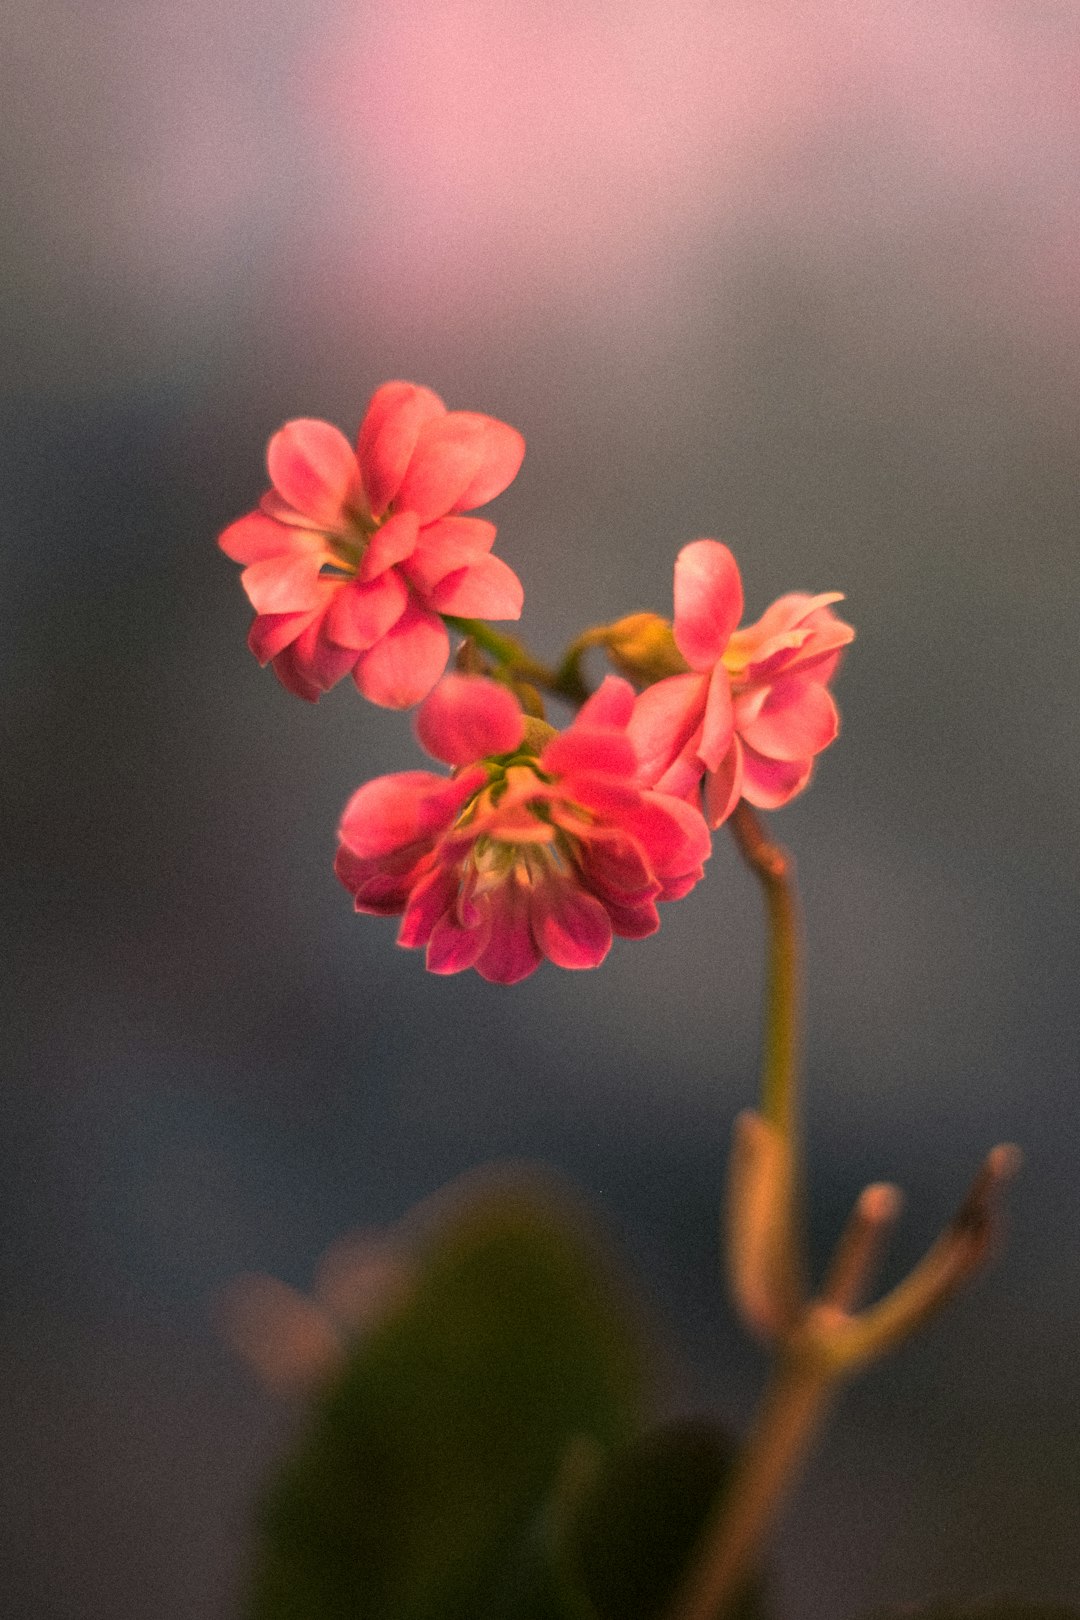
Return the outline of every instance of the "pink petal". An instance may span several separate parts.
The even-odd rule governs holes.
[[[472,775],[451,779],[426,771],[411,771],[382,776],[364,784],[352,795],[343,813],[339,831],[340,840],[360,859],[372,860],[430,840],[453,822],[462,804],[478,784]]]
[[[727,754],[717,769],[709,773],[705,779],[703,799],[706,821],[710,828],[716,829],[728,818],[742,794],[743,764],[743,752],[739,738],[734,736]]]
[[[451,765],[463,765],[495,755],[510,753],[518,747],[524,734],[524,717],[518,701],[509,689],[493,681],[477,675],[450,674],[438,683],[423,702],[416,716],[415,729],[421,745],[430,755]]]
[[[371,863],[356,856],[353,852],[342,846],[337,851],[334,864],[335,872],[344,886],[352,893],[369,873]]]
[[[321,605],[325,598],[325,589],[320,580],[321,559],[316,555],[304,554],[299,556],[283,556],[265,559],[247,566],[241,575],[241,583],[255,611],[264,615],[304,612]]]
[[[730,550],[720,542],[705,538],[683,546],[676,559],[674,581],[674,638],[679,650],[693,669],[701,671],[709,668],[721,657],[742,614],[743,594],[738,567]]]
[[[308,702],[316,702],[322,693],[323,688],[313,678],[305,661],[297,656],[295,642],[289,645],[272,659],[272,666],[279,681],[290,692]]]
[[[426,388],[405,381],[392,381],[381,386],[372,397],[359,431],[356,452],[370,509],[375,516],[381,515],[396,495],[416,445],[418,434],[425,423],[446,415],[446,407],[438,395]]]
[[[744,743],[742,748],[743,764],[742,797],[760,809],[776,809],[786,803],[805,787],[810,778],[813,762],[812,758],[801,761],[783,761],[766,758]]]
[[[407,586],[396,571],[389,571],[369,584],[354,582],[342,583],[326,614],[325,631],[328,638],[337,645],[359,651],[368,649],[391,629],[404,612],[409,600]]]
[[[769,694],[769,684],[764,684],[739,692],[734,701],[736,729],[740,731],[756,719]]]
[[[689,893],[704,876],[704,868],[700,866],[690,871],[680,874],[676,877],[666,879],[662,891],[658,897],[660,902],[669,902],[677,900]]]
[[[807,658],[848,645],[855,639],[856,633],[853,627],[837,617],[829,608],[819,608],[810,614],[803,623],[811,629],[811,639],[806,645],[803,656]]]
[[[820,634],[809,626],[790,633],[790,637],[776,637],[767,644],[764,656],[749,664],[746,674],[751,682],[767,681],[791,674],[805,674],[814,669],[816,679],[823,684],[827,682],[844,646],[854,639],[854,630],[833,618]],[[818,667],[831,659],[829,670],[821,674]],[[791,646],[778,645],[788,640],[795,643]]]
[[[800,657],[791,667],[791,672],[802,678],[809,678],[821,685],[828,685],[843,659],[843,648],[831,650],[805,658]]]
[[[612,939],[612,926],[606,910],[599,900],[567,880],[553,880],[541,884],[534,890],[530,912],[534,937],[541,951],[557,965],[569,969],[584,969],[596,967],[608,953]]]
[[[385,635],[360,657],[353,674],[359,690],[372,702],[388,708],[407,708],[424,698],[442,674],[449,656],[449,637],[443,621],[411,599],[398,620]]]
[[[681,799],[654,791],[641,794],[639,803],[633,810],[620,815],[619,824],[640,843],[655,874],[661,881],[699,867],[711,855],[711,840],[708,829],[699,811]]]
[[[416,861],[403,872],[373,870],[373,862],[358,859],[346,846],[338,848],[334,864],[335,873],[343,885],[354,897],[356,911],[377,915],[398,915],[403,911],[416,880]]]
[[[340,845],[335,858],[335,873],[346,888],[354,895],[357,910],[370,911],[380,915],[400,914],[430,858],[430,849],[415,845],[409,850],[373,860],[359,857],[345,845]]]
[[[435,834],[428,834],[413,842],[393,848],[375,856],[359,856],[345,843],[341,844],[341,850],[348,850],[350,861],[350,878],[356,889],[367,888],[377,879],[393,878],[396,883],[404,886],[405,899],[419,881],[435,864],[434,855],[435,847],[447,835],[436,830]]]
[[[442,518],[420,529],[416,548],[410,557],[405,572],[425,598],[437,583],[448,575],[478,562],[490,551],[496,536],[496,526],[482,519],[455,516]]]
[[[479,910],[477,917],[467,925],[450,913],[444,914],[435,925],[428,942],[425,966],[431,972],[442,975],[454,974],[472,967],[487,948],[491,937],[490,909],[485,903]]]
[[[707,859],[711,853],[711,838],[698,810],[671,795],[643,791],[635,805],[619,812],[619,826],[640,845],[654,875],[663,883],[674,873],[686,872]]]
[[[310,530],[298,530],[284,525],[261,512],[252,512],[232,523],[220,535],[218,545],[223,552],[235,561],[246,564],[255,564],[268,559],[308,552],[322,556],[327,550],[322,535]]]
[[[723,663],[718,661],[710,679],[701,737],[697,746],[699,758],[707,769],[715,769],[728,751],[734,728],[734,715],[729,674]]]
[[[542,959],[531,930],[529,915],[529,893],[512,874],[500,885],[489,892],[491,911],[491,934],[487,945],[476,962],[477,971],[490,982],[509,984],[518,982],[533,972]]]
[[[263,494],[259,503],[260,513],[292,529],[298,529],[302,535],[318,535],[321,542],[325,543],[323,532],[315,520],[297,511],[275,490],[271,489]]]
[[[462,879],[454,911],[455,919],[465,928],[470,930],[483,927],[486,941],[490,934],[490,904],[487,890],[480,887],[479,875],[474,862],[468,860],[461,865]]]
[[[634,708],[636,694],[630,682],[618,676],[607,675],[598,688],[586,701],[573,722],[573,726],[626,728]]]
[[[756,639],[753,629],[737,631],[731,640],[724,660],[740,671],[740,678],[763,682],[780,673],[797,655],[812,634],[808,628],[802,627],[780,633],[761,642]]]
[[[600,894],[605,901],[611,899],[622,904],[630,904],[653,898],[660,886],[654,877],[640,844],[619,828],[594,826],[583,835],[579,859],[587,887]],[[573,832],[573,826],[561,820],[556,812],[554,819]]]
[[[448,514],[466,509],[462,499],[476,489],[483,491],[495,484],[486,500],[509,482],[520,463],[523,444],[512,443],[513,455],[507,455],[507,434],[518,442],[521,436],[486,417],[465,412],[452,412],[443,417],[428,421],[420,431],[412,458],[395,497],[395,509],[415,511],[423,525]]]
[[[699,674],[692,673],[668,677],[647,688],[637,698],[626,730],[638,757],[638,780],[648,785],[656,782],[679,755],[703,719],[709,682]]]
[[[769,689],[756,714],[744,721],[740,714],[738,724],[742,739],[759,753],[773,759],[799,761],[819,752],[835,739],[839,729],[839,716],[834,701],[824,686],[796,676],[776,681]]]
[[[451,413],[467,417],[483,426],[483,445],[481,463],[473,480],[460,494],[455,503],[455,510],[463,512],[482,506],[506,489],[519,471],[525,452],[525,440],[519,432],[503,422],[487,416],[474,416],[470,413]]]
[[[392,874],[383,874],[369,879],[354,890],[354,907],[357,913],[380,916],[400,916],[406,906],[415,878],[414,871],[401,878]],[[345,852],[339,850],[334,869],[344,865]]]
[[[432,590],[428,599],[435,611],[466,617],[501,620],[513,620],[520,617],[523,601],[523,588],[516,574],[498,557],[488,554],[474,564],[451,573],[439,581]]]
[[[346,437],[334,425],[315,419],[297,419],[288,423],[271,438],[267,452],[267,465],[275,489],[295,510],[329,531],[338,530],[347,525],[351,513],[364,509],[364,497],[356,458]]]
[[[654,789],[688,801],[696,805],[700,799],[699,790],[704,769],[698,750],[701,732],[700,728],[690,738],[680,754],[653,785]]]
[[[830,592],[814,595],[804,592],[790,592],[770,604],[756,624],[747,627],[743,633],[748,636],[757,635],[763,640],[804,624],[809,617],[834,603],[844,600],[844,592]]]
[[[483,434],[468,419],[462,420],[462,413],[452,413],[427,424],[418,439],[417,446],[395,498],[397,509],[414,511],[424,524],[450,513],[458,496],[474,478],[480,466]]]
[[[324,610],[322,606],[315,609],[302,612],[258,616],[252,623],[247,640],[249,648],[262,666],[268,663],[299,637],[312,622],[321,616]]]
[[[656,932],[660,925],[660,917],[654,902],[650,900],[631,905],[617,905],[609,901],[605,902],[613,932],[616,936],[633,939],[645,938]]]
[[[841,593],[827,593],[814,597],[801,593],[790,593],[770,606],[757,624],[739,632],[740,655],[747,661],[749,678],[755,681],[774,677],[782,673],[804,672],[826,654],[836,653],[854,639],[854,629],[832,613],[829,604],[843,599]],[[819,673],[815,676],[823,685],[829,676]]]
[[[289,690],[310,701],[314,701],[351,670],[356,658],[354,651],[333,646],[323,637],[323,616],[317,614],[285,648],[273,658],[273,666],[278,677]]]
[[[625,734],[610,728],[589,728],[575,725],[548,742],[540,758],[541,769],[556,776],[602,776],[625,780],[629,784],[634,777],[637,761],[633,747]]]
[[[325,637],[325,619],[314,623],[286,652],[293,655],[297,668],[323,691],[328,691],[354,668],[357,656],[357,650],[336,645]]]
[[[303,681],[312,683],[321,691],[327,689],[321,681],[317,666],[324,616],[316,616],[280,657],[292,666]],[[355,661],[355,653],[345,655]]]
[[[367,545],[357,575],[361,582],[370,582],[393,566],[409,557],[415,548],[419,527],[414,514],[401,513],[391,517],[377,529]]]
[[[573,806],[589,810],[595,820],[618,826],[625,815],[632,814],[642,801],[642,790],[631,783],[618,778],[583,774],[574,777],[569,784],[560,783],[552,795],[563,799],[562,814],[571,814]]]
[[[426,945],[433,929],[441,916],[452,906],[457,894],[460,878],[456,864],[447,865],[439,864],[417,882],[410,896],[399,931],[397,943],[406,948],[416,948]]]

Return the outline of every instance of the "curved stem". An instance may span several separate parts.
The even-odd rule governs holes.
[[[738,1598],[753,1568],[763,1535],[792,1482],[825,1415],[835,1383],[816,1355],[790,1351],[781,1358],[727,1487],[713,1509],[702,1536],[702,1551],[666,1620],[718,1620]]]
[[[577,660],[568,655],[557,669],[538,661],[519,640],[494,630],[486,621],[443,614],[444,622],[451,628],[468,637],[508,671],[528,682],[578,707],[584,703],[589,694],[580,672]]]
[[[556,671],[556,685],[559,694],[580,708],[589,695],[589,689],[582,672],[582,658],[585,651],[598,642],[595,633],[585,632],[569,645]]]
[[[793,1144],[798,1130],[797,1104],[799,1043],[801,1031],[801,957],[798,908],[794,878],[794,863],[787,850],[769,840],[756,813],[744,799],[739,801],[728,823],[739,851],[762,885],[766,903],[769,931],[761,1111],[767,1121]]]
[[[852,1314],[873,1270],[883,1237],[900,1210],[897,1189],[881,1183],[865,1190],[840,1241],[820,1296],[810,1300],[804,1279],[805,1236],[801,1217],[797,1071],[800,1013],[800,941],[792,863],[785,850],[769,841],[753,809],[741,801],[729,821],[738,848],[763,886],[768,913],[769,940],[761,1114],[745,1113],[737,1122],[730,1189],[729,1268],[736,1305],[749,1329],[775,1347],[776,1363],[766,1394],[725,1490],[712,1508],[686,1579],[665,1620],[720,1620],[737,1600],[757,1560],[766,1534],[842,1381],[910,1336],[985,1261],[995,1235],[1001,1191],[1020,1163],[1020,1150],[1006,1143],[992,1150],[955,1218],[908,1277],[874,1305]]]
[[[734,1282],[736,1305],[750,1329],[782,1345],[774,1376],[730,1481],[704,1527],[699,1554],[667,1620],[714,1620],[738,1595],[778,1506],[802,1460],[826,1408],[833,1376],[827,1361],[800,1337],[799,1323],[806,1323],[805,1241],[801,1222],[798,1072],[801,1019],[801,948],[793,863],[786,850],[770,841],[753,809],[741,800],[728,821],[738,849],[762,886],[766,904],[768,933],[761,1115],[744,1120],[735,1165],[747,1172],[731,1192],[746,1205],[729,1216],[729,1270]]]
[[[798,1095],[802,1002],[800,928],[793,859],[783,847],[770,841],[752,807],[741,799],[728,822],[738,849],[762,886],[766,905],[768,936],[761,1086],[761,1114],[775,1136],[776,1150],[770,1176],[769,1253],[779,1312],[790,1318],[806,1301],[805,1241],[801,1217],[801,1146]]]

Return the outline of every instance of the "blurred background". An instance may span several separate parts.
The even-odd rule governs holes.
[[[11,1614],[51,1620],[208,1620],[237,1612],[254,1498],[286,1432],[282,1414],[223,1344],[215,1304],[230,1278],[255,1269],[306,1287],[318,1254],[340,1233],[383,1225],[462,1170],[501,1157],[545,1161],[594,1200],[668,1334],[667,1408],[748,1416],[763,1374],[721,1297],[714,1230],[731,1116],[753,1100],[763,937],[757,894],[720,833],[707,883],[593,975],[544,970],[514,990],[430,977],[384,921],[355,917],[330,868],[338,812],[360,780],[422,763],[403,718],[366,707],[344,684],[313,709],[288,696],[243,647],[250,612],[214,536],[261,494],[265,439],[289,416],[325,416],[352,433],[375,386],[400,375],[521,428],[530,446],[520,478],[488,512],[527,591],[523,634],[549,656],[585,623],[668,604],[675,550],[700,534],[724,538],[740,558],[752,616],[784,589],[844,589],[859,636],[837,686],[846,726],[807,795],[772,821],[801,862],[810,949],[809,1117],[815,1242],[822,1255],[866,1179],[895,1178],[909,1193],[890,1276],[921,1252],[991,1142],[1016,1138],[1028,1152],[1004,1257],[926,1336],[849,1392],[785,1518],[774,1565],[786,1620],[844,1620],[879,1602],[966,1590],[1080,1601],[1080,1255],[1078,599],[1076,446],[1080,14],[1068,0],[665,1],[285,0],[16,0],[3,21],[3,413],[2,868],[5,940],[3,1498]]]

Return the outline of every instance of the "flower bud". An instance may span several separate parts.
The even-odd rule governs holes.
[[[557,735],[557,730],[542,718],[526,715],[524,723],[524,733],[520,751],[538,756]]]
[[[627,616],[606,627],[596,638],[607,650],[609,659],[619,672],[641,685],[650,685],[668,676],[687,672],[688,666],[676,646],[670,622],[655,613],[643,612]]]

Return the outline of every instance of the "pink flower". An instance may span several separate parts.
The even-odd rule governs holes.
[[[806,787],[815,756],[836,737],[840,718],[827,687],[855,630],[832,614],[831,604],[842,599],[841,593],[785,595],[772,604],[754,626],[736,629],[744,604],[739,569],[727,546],[704,538],[684,547],[675,561],[673,638],[691,670],[657,682],[639,695],[627,730],[641,759],[640,781],[698,803],[700,789],[709,826],[719,827],[742,796],[758,808],[775,809]]]
[[[489,554],[497,531],[490,522],[460,515],[494,498],[513,480],[524,456],[524,441],[518,431],[488,416],[448,410],[436,393],[396,380],[377,389],[359,430],[355,452],[339,429],[323,421],[301,418],[288,423],[270,439],[266,459],[273,486],[254,511],[224,530],[218,545],[244,568],[241,581],[257,614],[248,641],[260,663],[271,662],[285,687],[311,702],[350,672],[363,695],[383,706],[402,709],[419,701],[437,681],[447,662],[450,641],[441,614],[513,620],[521,614],[522,586],[510,567]]]
[[[656,901],[680,898],[699,880],[711,845],[702,815],[680,799],[635,784],[636,756],[625,730],[635,700],[631,685],[609,676],[566,731],[557,734],[542,722],[526,721],[511,691],[480,676],[449,675],[429,695],[417,716],[416,731],[427,752],[457,769],[451,778],[420,770],[377,778],[355,792],[342,817],[336,872],[362,912],[403,916],[397,942],[408,948],[425,947],[428,970],[445,975],[473,967],[488,981],[511,984],[533,972],[544,956],[565,968],[595,968],[608,952],[614,934],[641,939],[659,928]]]

